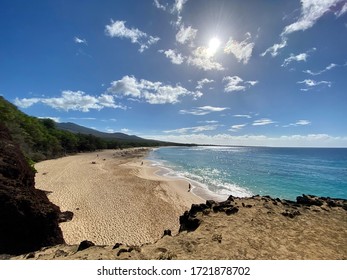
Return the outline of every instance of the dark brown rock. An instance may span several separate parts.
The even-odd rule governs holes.
[[[35,171],[28,163],[18,145],[14,143],[8,130],[3,123],[0,123],[0,254],[22,254],[38,250],[43,247],[60,244],[64,243],[63,235],[59,227],[58,220],[60,209],[49,201],[44,191],[35,189],[34,184]]]
[[[300,211],[296,210],[292,210],[292,211],[287,210],[284,212],[282,212],[282,215],[286,217],[293,218],[299,215],[301,215]]]
[[[231,215],[237,213],[239,211],[238,207],[231,207],[227,209],[226,208],[225,212],[227,215]]]
[[[311,206],[312,205],[321,206],[323,205],[323,201],[317,197],[311,195],[307,195],[303,194],[302,196],[298,196],[296,199],[296,200],[298,204],[302,204]]]
[[[212,208],[214,204],[215,204],[217,203],[213,200],[208,200],[207,199],[206,204],[209,208]]]
[[[180,227],[179,232],[186,231],[192,231],[196,230],[199,226],[201,222],[199,219],[193,216],[191,216],[189,211],[185,211],[185,213],[184,214],[180,216],[179,220],[180,224]]]
[[[112,249],[117,249],[123,244],[121,243],[116,243],[113,247]]]
[[[170,229],[166,229],[168,230],[164,230],[163,237],[166,236],[172,236],[172,233]]]
[[[58,222],[60,223],[65,222],[71,221],[73,218],[74,213],[70,211],[66,211],[61,213],[60,213]]]
[[[93,246],[94,246],[96,245],[92,242],[87,240],[85,240],[80,243],[78,248],[77,251],[81,251]]]

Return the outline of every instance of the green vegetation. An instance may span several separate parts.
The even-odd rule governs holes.
[[[0,96],[0,121],[4,123],[8,127],[15,142],[18,143],[21,149],[29,160],[35,162],[47,159],[55,158],[74,153],[93,151],[103,149],[118,149],[134,147],[147,147],[156,146],[175,145],[172,143],[163,142],[138,138],[133,140],[129,139],[110,139],[102,138],[89,134],[74,133],[67,131],[58,129],[55,122],[50,119],[41,119],[27,115],[22,112],[15,106]]]

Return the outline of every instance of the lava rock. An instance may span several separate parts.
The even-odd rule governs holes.
[[[0,230],[0,254],[9,254],[16,255],[23,254],[38,250],[43,247],[65,243],[63,237],[58,221],[60,213],[60,208],[49,201],[45,192],[35,188],[35,180],[34,182],[35,170],[29,164],[18,146],[13,140],[8,129],[0,121]]]
[[[96,245],[92,242],[87,240],[85,240],[80,243],[78,248],[77,251],[81,251],[93,246],[94,246]]]
[[[65,222],[71,221],[73,219],[74,213],[70,211],[66,211],[61,213],[60,213],[58,222],[60,223]]]

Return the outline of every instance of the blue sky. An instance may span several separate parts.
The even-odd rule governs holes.
[[[347,147],[347,0],[258,1],[201,0],[85,1],[35,1],[1,0],[0,19],[0,94],[28,114],[39,117],[49,117],[61,122],[71,122],[108,132],[122,132],[148,138],[171,141],[207,144],[288,146],[330,146]]]

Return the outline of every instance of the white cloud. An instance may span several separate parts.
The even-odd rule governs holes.
[[[295,123],[295,124],[299,126],[302,126],[311,124],[311,122],[307,120],[300,120]]]
[[[176,35],[176,41],[182,44],[187,44],[185,43],[192,45],[195,38],[198,30],[193,28],[190,26],[189,25],[186,29],[183,24],[181,27],[180,25],[180,29]]]
[[[270,53],[272,57],[274,57],[278,55],[279,54],[279,50],[283,48],[287,45],[287,40],[286,38],[282,38],[282,39],[281,43],[277,44],[275,44],[267,49],[266,51],[261,54],[261,56],[265,56],[268,53]]]
[[[326,134],[291,135],[285,135],[277,137],[274,137],[262,135],[247,135],[235,136],[228,134],[217,134],[213,135],[199,134],[186,134],[182,135],[143,135],[144,138],[149,138],[158,140],[182,143],[208,144],[217,145],[251,146],[289,147],[347,147],[347,136],[341,137],[337,137]]]
[[[163,50],[159,50],[159,52],[164,53],[166,57],[170,59],[173,64],[182,64],[184,62],[184,58],[181,54],[176,52],[175,50],[170,49],[165,51]]]
[[[341,9],[342,10],[340,10],[336,12],[335,13],[336,16],[339,17],[346,13],[347,11],[347,3],[345,3]]]
[[[262,119],[256,120],[251,124],[254,126],[262,126],[272,124],[276,122],[271,120],[272,119],[263,118]]]
[[[180,26],[182,21],[182,18],[181,13],[185,4],[188,0],[175,0],[175,3],[174,3],[172,8],[171,11],[172,14],[177,14],[177,19],[175,23],[173,23],[177,26]]]
[[[288,125],[284,125],[283,127],[299,126],[303,126],[310,125],[311,123],[311,121],[307,120],[298,120],[296,123],[292,123]]]
[[[261,56],[265,56],[269,52],[272,56],[276,56],[279,54],[279,50],[283,48],[287,45],[287,38],[289,34],[299,31],[304,31],[310,28],[325,14],[332,11],[332,7],[336,8],[338,3],[346,0],[319,0],[321,1],[313,0],[301,0],[301,14],[297,21],[291,24],[286,26],[283,30],[281,34],[281,43],[275,44],[271,47],[266,50]],[[339,11],[334,14],[338,15],[342,12],[345,13],[345,6],[343,6],[340,11]]]
[[[39,98],[22,98],[24,99],[15,98],[14,103],[17,106],[22,108],[26,108],[30,107],[35,104],[39,102],[40,102],[41,99]]]
[[[58,123],[61,122],[60,118],[58,117],[37,117],[40,119],[49,119],[53,120],[53,121]]]
[[[182,12],[184,4],[189,0],[175,0],[174,6],[173,7],[173,11],[175,11],[179,13]]]
[[[306,61],[309,56],[309,52],[310,53],[317,50],[315,49],[317,48],[313,48],[311,49],[305,53],[303,53],[296,55],[292,54],[287,58],[286,58],[281,66],[284,67],[288,65],[290,63],[294,61],[301,62],[299,61],[303,61],[307,62]]]
[[[225,92],[242,91],[245,91],[249,86],[253,86],[257,84],[259,82],[257,81],[242,81],[244,80],[237,76],[228,76],[223,78],[223,82],[226,82],[224,89]]]
[[[154,1],[153,3],[155,7],[164,11],[168,10],[167,9],[167,5],[168,4],[164,5],[159,2],[159,0],[154,0]]]
[[[179,113],[182,114],[188,114],[201,116],[202,115],[206,115],[213,112],[220,112],[229,109],[228,107],[219,107],[207,106],[203,106],[201,107],[197,107],[190,110],[180,110]]]
[[[306,53],[302,53],[297,55],[291,54],[290,57],[286,58],[283,63],[282,66],[283,67],[287,66],[287,65],[293,61],[305,61],[305,63],[308,56]]]
[[[228,54],[233,54],[239,62],[242,62],[243,64],[247,64],[252,55],[252,51],[254,47],[254,43],[250,41],[251,37],[251,33],[246,33],[246,39],[241,42],[234,40],[230,37],[224,49],[224,52]]]
[[[82,39],[77,37],[74,37],[74,42],[78,44],[83,44],[87,45],[87,43],[86,39]]]
[[[133,76],[124,76],[121,80],[113,81],[107,91],[120,97],[124,96],[132,98],[139,101],[143,100],[151,104],[164,104],[169,103],[173,104],[179,102],[181,97],[190,95],[194,98],[198,98],[202,96],[202,93],[198,91],[192,92],[183,87],[179,85],[174,86],[162,84],[161,82],[155,82],[149,81],[144,79],[138,80]]]
[[[240,115],[232,115],[235,117],[242,118],[246,118],[250,119],[252,117],[249,115],[242,115],[238,114]]]
[[[110,25],[106,25],[105,31],[106,35],[110,36],[111,37],[126,38],[131,40],[131,42],[140,45],[139,53],[140,52],[142,52],[153,44],[157,43],[160,39],[159,37],[155,37],[151,36],[140,30],[136,28],[127,28],[125,25],[126,21],[115,21],[115,23],[112,19]]]
[[[290,34],[297,31],[304,31],[312,27],[325,13],[330,12],[332,7],[344,0],[325,0],[321,1],[313,0],[301,0],[301,15],[297,21],[285,27],[282,33],[282,36]]]
[[[187,62],[188,64],[193,65],[201,69],[206,71],[211,70],[216,70],[220,71],[225,69],[224,68],[219,62],[213,61],[213,57],[209,51],[209,49],[205,47],[198,47],[192,52],[192,56],[189,56]]]
[[[316,72],[310,71],[312,70],[306,70],[302,72],[306,73],[314,76],[316,75],[319,75],[336,67],[339,66],[339,65],[332,63],[329,65],[324,69],[320,71]]]
[[[322,85],[327,85],[325,86],[331,87],[332,83],[329,81],[317,81],[310,79],[304,79],[306,80],[296,82],[299,84],[303,84],[307,87],[300,90],[305,91],[307,91],[314,88],[315,87]]]
[[[66,90],[62,92],[61,97],[46,98],[42,98],[20,99],[16,98],[15,103],[17,106],[25,108],[29,107],[37,103],[42,103],[51,107],[58,110],[70,111],[68,110],[77,111],[87,112],[91,109],[99,110],[106,107],[111,108],[120,108],[124,109],[124,107],[116,104],[112,96],[105,94],[97,97],[86,94],[82,91],[74,91]]]
[[[202,89],[205,84],[212,83],[214,82],[214,80],[210,80],[206,78],[203,79],[198,81],[197,80],[197,84],[196,89]]]
[[[191,127],[175,129],[173,130],[167,130],[162,132],[167,133],[177,133],[181,134],[190,133],[199,133],[205,131],[211,131],[215,130],[220,126],[216,124],[212,125],[208,125]]]
[[[230,129],[227,130],[234,132],[238,131],[248,125],[247,124],[247,123],[244,124],[232,125]]]

